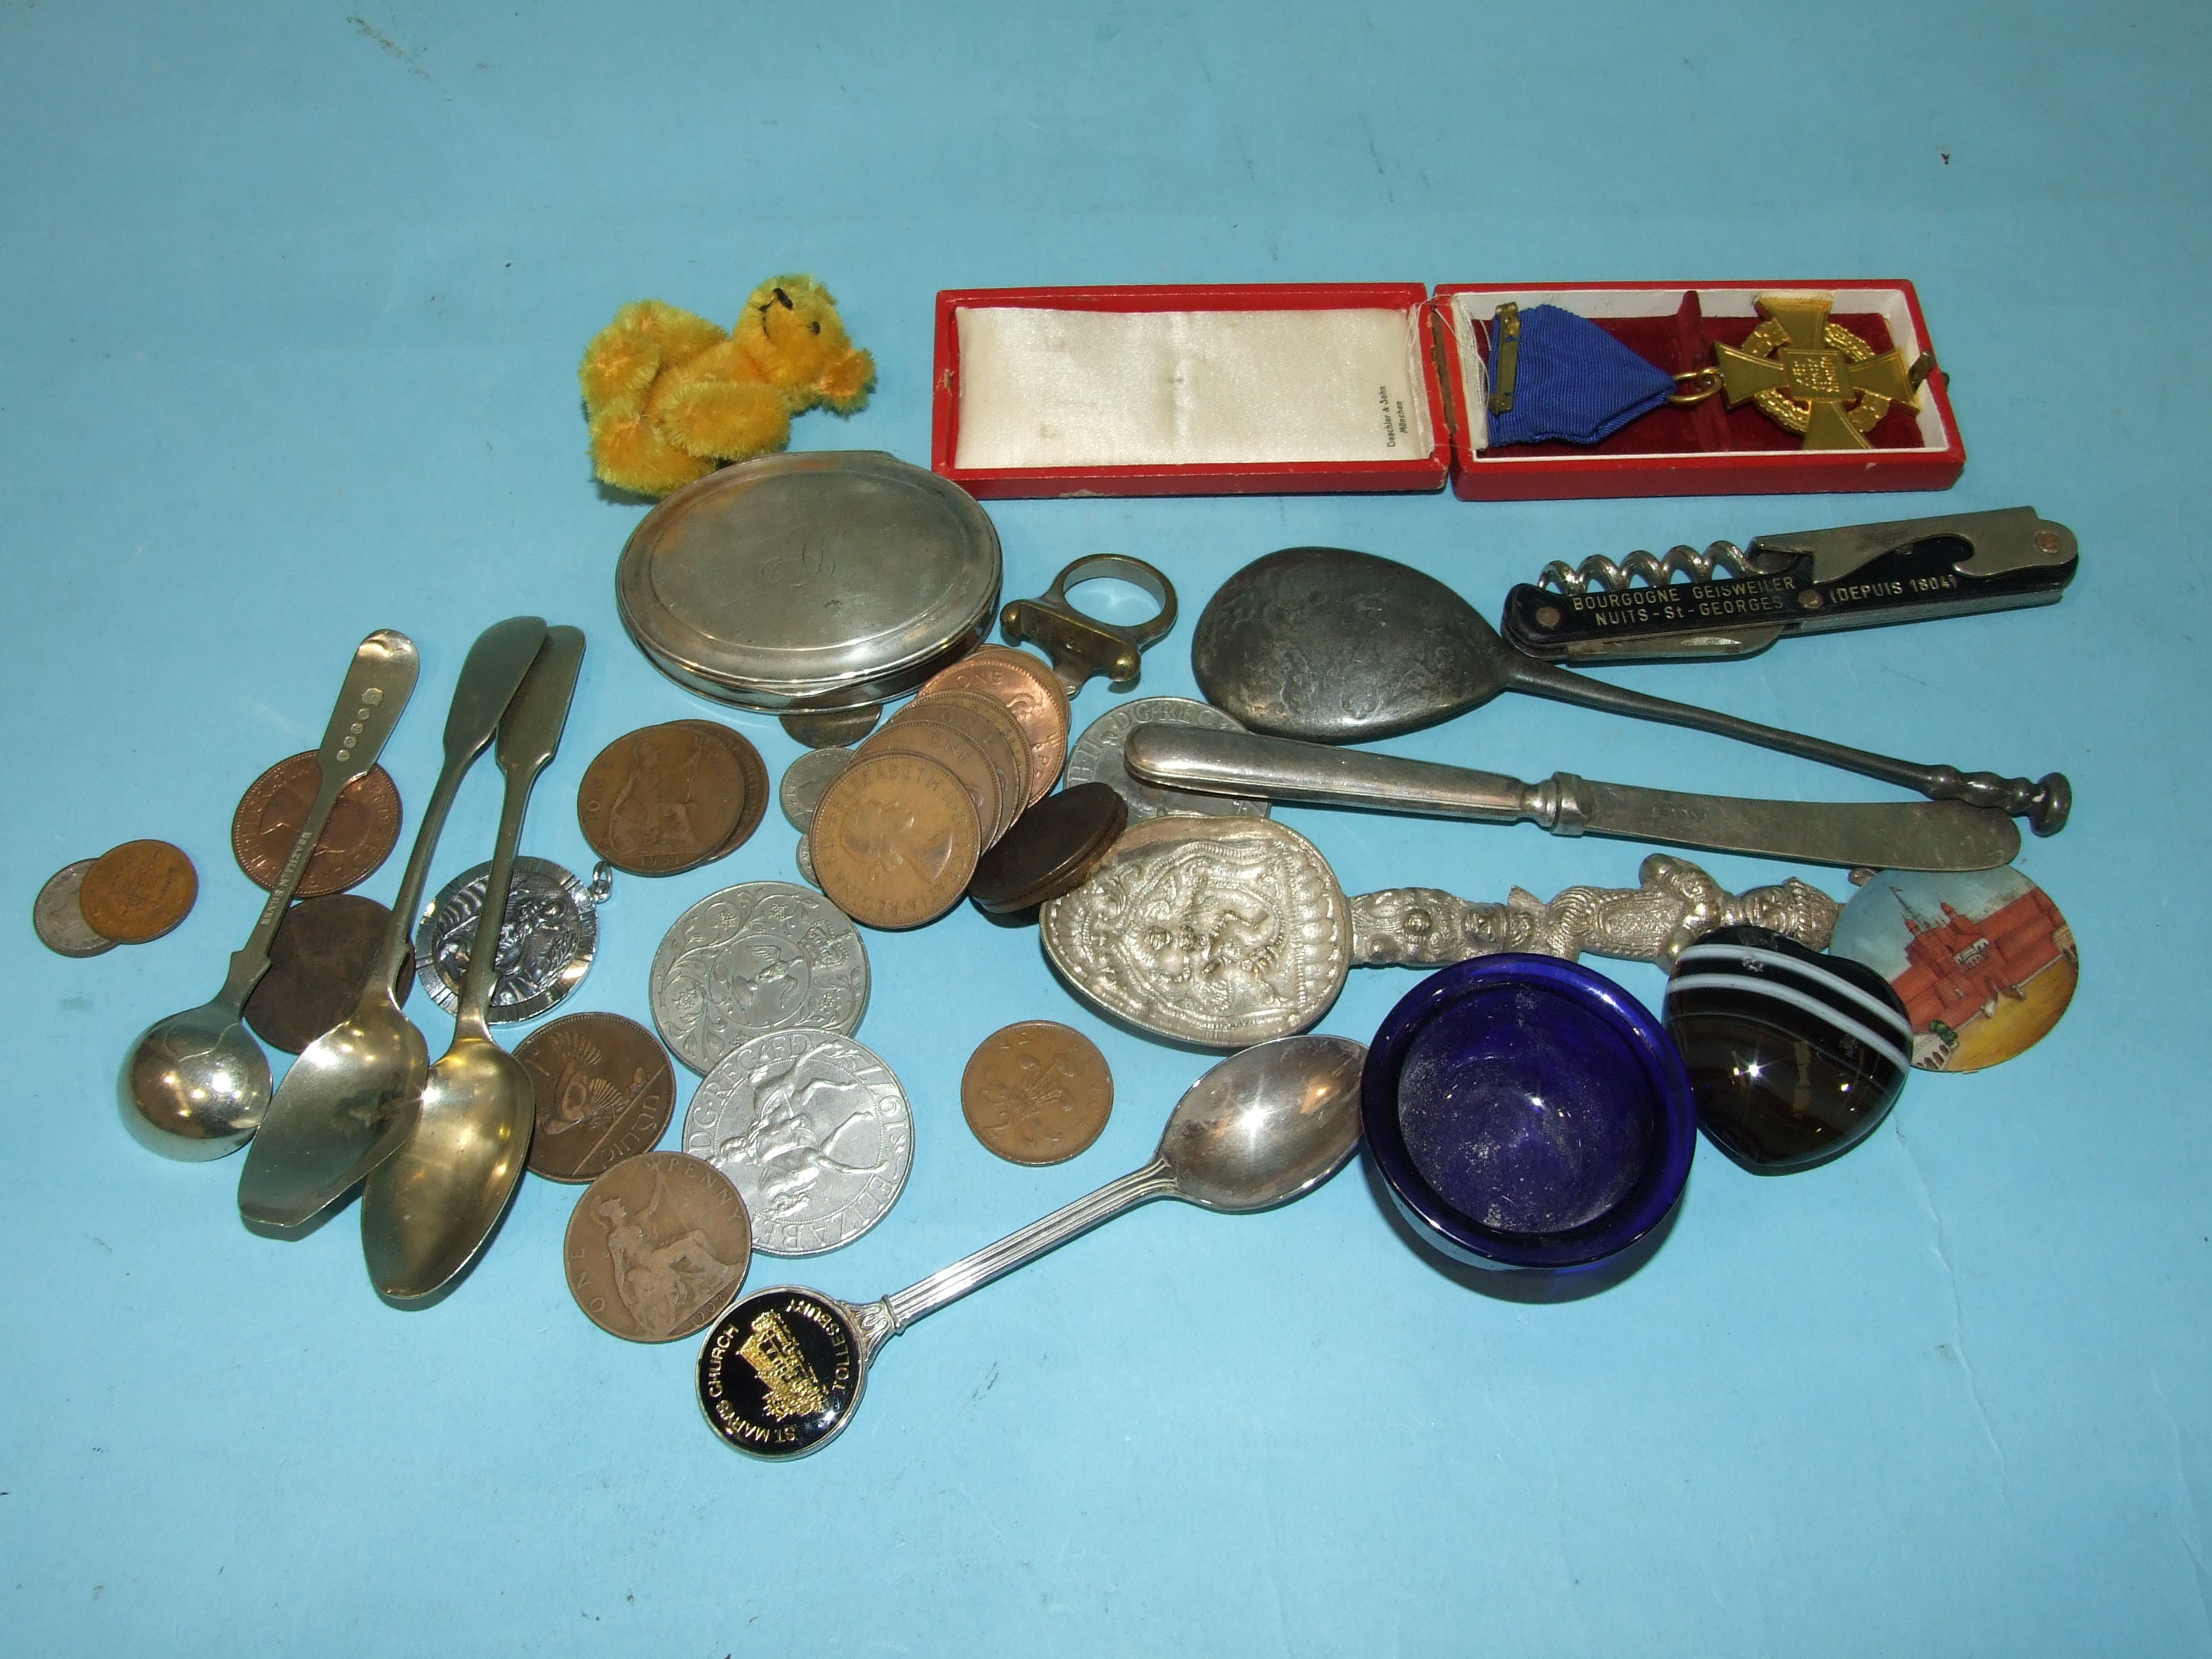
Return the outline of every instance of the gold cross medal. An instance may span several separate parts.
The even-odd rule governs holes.
[[[1917,390],[1934,364],[1927,353],[1909,366],[1896,349],[1877,355],[1865,341],[1830,319],[1833,296],[1816,294],[1760,295],[1755,301],[1762,320],[1738,349],[1716,343],[1711,374],[1719,382],[1702,395],[1720,392],[1731,410],[1749,400],[1783,428],[1803,435],[1803,450],[1869,450],[1867,435],[1895,404],[1918,413]]]

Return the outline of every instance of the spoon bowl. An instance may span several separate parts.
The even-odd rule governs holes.
[[[435,1292],[467,1267],[485,1244],[515,1187],[528,1153],[534,1116],[534,1087],[525,1066],[487,1037],[461,1036],[427,1073],[414,1129],[403,1149],[377,1171],[374,1182],[389,1224],[364,1231],[364,1253],[372,1280],[386,1297],[401,1302],[417,1301]]]
[[[140,1144],[161,1155],[181,1161],[210,1161],[238,1151],[257,1131],[272,1091],[267,1056],[231,1007],[220,999],[170,1016],[149,1027],[133,1047],[120,1079],[122,1121]]]
[[[1175,1177],[1172,1196],[1218,1212],[1238,1213],[1268,1208],[1304,1195],[1339,1170],[1359,1142],[1363,1046],[1348,1039],[1325,1036],[1285,1039],[1247,1048],[1212,1068],[1186,1092],[1170,1119],[1157,1155]]]

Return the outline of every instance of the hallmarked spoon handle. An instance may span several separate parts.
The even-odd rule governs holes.
[[[1939,800],[1956,800],[2025,818],[2039,836],[2063,830],[2071,810],[2070,782],[2055,771],[2035,781],[1984,772],[1965,774],[1948,765],[1929,766],[1887,757],[1704,708],[1649,696],[1589,678],[1532,658],[1520,657],[1511,665],[1511,684],[1517,690],[1609,713],[1704,731],[1882,780]]]
[[[415,915],[444,823],[465,773],[494,735],[500,720],[545,640],[546,628],[541,617],[510,617],[484,631],[471,647],[457,684],[445,733],[445,763],[423,814],[410,859],[393,902],[383,943],[366,982],[367,994],[392,987],[411,939]]]
[[[584,653],[584,634],[571,626],[548,628],[545,641],[507,708],[499,727],[498,758],[506,782],[501,816],[479,919],[457,1006],[456,1034],[489,1038],[484,1018],[496,978],[498,946],[521,830],[535,781],[556,752],[568,714]]]
[[[368,635],[357,648],[330,720],[319,755],[320,781],[318,793],[246,945],[230,957],[228,975],[216,1001],[237,1013],[269,967],[270,943],[342,790],[372,769],[410,700],[419,676],[419,658],[412,641],[396,630],[380,629]]]
[[[868,1318],[864,1309],[861,1324],[870,1358],[881,1344],[920,1319],[1130,1209],[1175,1193],[1175,1177],[1165,1159],[1156,1158],[1152,1163],[1111,1182],[908,1287],[888,1296],[872,1307],[883,1310],[888,1318]]]

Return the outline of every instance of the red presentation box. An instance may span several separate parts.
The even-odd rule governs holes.
[[[1486,447],[1491,319],[1499,303],[1554,304],[1583,315],[1670,374],[1710,366],[1713,344],[1739,345],[1759,321],[1754,302],[1761,294],[1831,295],[1831,320],[1877,354],[1895,349],[1908,364],[1933,350],[1915,291],[1905,281],[1589,284],[1545,288],[1492,284],[1343,283],[954,290],[938,295],[933,398],[932,468],[981,498],[1418,491],[1450,483],[1462,499],[1509,500],[1943,489],[1959,477],[1966,459],[1940,372],[1920,386],[1917,412],[1894,405],[1868,434],[1868,450],[1811,451],[1751,404],[1656,410],[1600,443]]]

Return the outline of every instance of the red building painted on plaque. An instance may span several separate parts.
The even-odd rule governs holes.
[[[2039,973],[2075,953],[2072,934],[2061,913],[2040,888],[2033,888],[1984,917],[1972,920],[1943,902],[1940,921],[1924,916],[1897,893],[1911,936],[1905,946],[1908,967],[1893,982],[1916,1031],[1927,1031],[1938,1022],[1955,1031],[2003,997],[2020,999],[2027,982]]]

